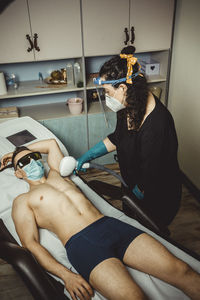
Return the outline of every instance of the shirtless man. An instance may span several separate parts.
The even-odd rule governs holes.
[[[59,173],[59,165],[63,156],[55,140],[50,139],[30,144],[27,149],[23,148],[16,152],[3,155],[1,168],[5,167],[9,161],[12,161],[16,176],[28,182],[30,186],[29,192],[19,195],[13,202],[12,216],[22,245],[31,251],[41,265],[49,272],[61,278],[70,294],[72,299],[90,300],[93,295],[93,287],[108,299],[119,300],[148,299],[141,289],[133,280],[126,269],[126,265],[159,278],[179,288],[192,299],[200,300],[200,276],[186,264],[172,255],[163,245],[147,234],[135,228],[116,219],[103,216],[68,178],[63,179]],[[46,249],[40,245],[39,240],[38,227],[45,228],[55,233],[66,248],[69,259],[80,275],[74,273],[56,261]],[[39,159],[41,154],[35,151],[48,154],[48,164],[50,169],[47,179],[44,175],[43,165]],[[113,245],[109,246],[113,239],[115,248],[113,252]],[[108,233],[104,230],[109,228]]]

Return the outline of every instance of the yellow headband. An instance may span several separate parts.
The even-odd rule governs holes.
[[[134,54],[120,54],[120,57],[123,59],[127,59],[127,74],[126,79],[127,77],[126,81],[127,83],[132,84],[132,80],[133,66],[137,62],[137,58],[132,55]],[[139,63],[138,62],[139,66],[139,70],[141,68]]]

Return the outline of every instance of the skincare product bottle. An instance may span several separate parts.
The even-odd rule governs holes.
[[[69,63],[66,65],[66,69],[67,83],[69,85],[74,85],[74,76],[73,67],[71,63]]]
[[[74,76],[75,86],[79,87],[83,87],[83,79],[81,67],[79,63],[77,62],[75,63],[74,64]]]
[[[2,95],[7,94],[7,90],[6,83],[4,75],[4,73],[0,71],[0,95]]]

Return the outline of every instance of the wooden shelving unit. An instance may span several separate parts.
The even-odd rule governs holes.
[[[19,87],[16,89],[8,89],[8,93],[0,96],[0,99],[16,98],[21,97],[25,97],[43,95],[50,94],[65,93],[75,91],[80,91],[84,89],[85,88],[78,88],[74,86],[64,84],[63,86],[59,85],[53,85],[51,84],[49,85],[44,82],[37,80],[35,81],[27,81],[19,82]]]

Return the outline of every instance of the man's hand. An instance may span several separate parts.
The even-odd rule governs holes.
[[[12,160],[13,152],[12,152],[5,154],[1,159],[1,164],[0,169],[1,169],[7,166],[9,162],[13,161]]]
[[[77,300],[77,296],[80,300],[90,300],[94,295],[93,291],[91,287],[88,283],[81,275],[70,272],[63,278],[65,285],[66,288],[70,294],[73,300]]]

